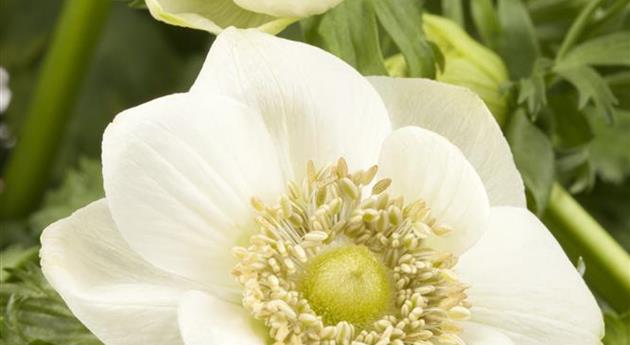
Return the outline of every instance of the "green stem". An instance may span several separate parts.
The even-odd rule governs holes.
[[[553,187],[548,208],[543,220],[575,263],[579,257],[583,258],[586,265],[585,279],[593,289],[597,293],[603,298],[615,309],[620,312],[630,309],[630,256],[562,187],[557,184]]]
[[[80,90],[81,83],[89,65],[112,2],[111,0],[67,0],[62,9],[50,48],[43,63],[37,84],[34,89],[30,105],[16,146],[12,153],[4,175],[5,188],[0,195],[0,220],[23,217],[37,205],[49,181],[49,176],[71,114]]]
[[[593,0],[585,6],[571,26],[562,43],[560,47],[556,57],[556,61],[560,61],[569,50],[577,41],[582,34],[590,20],[593,13],[604,0]]]

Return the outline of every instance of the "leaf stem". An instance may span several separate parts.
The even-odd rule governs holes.
[[[556,61],[560,61],[569,50],[577,41],[582,34],[591,17],[593,13],[604,0],[592,0],[584,7],[576,19],[571,26],[562,43],[560,47],[556,56]]]
[[[584,209],[559,185],[555,184],[552,191],[548,208],[543,218],[544,221],[575,263],[582,256],[586,265],[585,279],[593,289],[597,293],[607,301],[611,307],[620,312],[630,309],[630,259],[630,255],[590,216],[588,212]]]
[[[34,89],[24,124],[16,146],[12,153],[4,174],[4,190],[0,192],[0,219],[10,219],[24,216],[37,205],[49,181],[49,176],[71,114],[80,90],[81,82],[87,70],[112,3],[112,0],[65,0],[50,47],[45,57],[37,83]]]

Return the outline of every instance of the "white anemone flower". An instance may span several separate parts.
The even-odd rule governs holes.
[[[276,34],[281,31],[289,25],[301,18],[323,13],[337,5],[344,0],[321,0],[317,1],[307,0],[144,0],[152,16],[158,20],[174,25],[188,27],[203,30],[217,34],[225,28],[232,26],[240,28],[256,28],[262,31]]]
[[[106,197],[47,227],[42,237],[41,264],[46,277],[76,315],[106,345],[340,344],[599,345],[604,325],[594,297],[545,226],[526,209],[522,181],[498,124],[478,97],[466,89],[422,79],[365,78],[337,58],[317,48],[250,30],[228,29],[217,38],[191,91],[163,97],[120,113],[104,133],[102,158]]]

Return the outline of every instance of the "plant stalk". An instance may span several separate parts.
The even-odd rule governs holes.
[[[549,205],[544,216],[543,220],[561,244],[575,264],[581,256],[586,264],[585,279],[591,288],[598,294],[612,307],[620,313],[630,309],[630,267],[630,256],[608,233],[595,219],[572,198],[570,194],[559,185],[555,184],[552,190]]]
[[[4,172],[4,190],[0,190],[0,219],[15,219],[27,215],[39,202],[48,184],[51,171],[74,105],[80,92],[81,83],[89,66],[111,6],[112,0],[66,0],[62,8],[55,30],[51,44],[43,62],[22,129]]]

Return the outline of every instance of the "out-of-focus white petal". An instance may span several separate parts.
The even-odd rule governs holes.
[[[477,171],[485,187],[492,206],[509,206],[526,207],[526,202],[523,182],[514,162],[509,146],[494,118],[480,98],[470,90],[463,88],[425,79],[405,79],[381,77],[370,77],[369,79],[380,94],[390,114],[393,128],[397,128],[411,125],[425,128],[438,133],[447,138],[461,150]]]
[[[8,106],[9,106],[12,95],[11,91],[9,87],[9,74],[4,68],[0,67],[0,113],[4,113]]]
[[[322,13],[330,9],[344,0],[321,0],[317,1],[307,0],[234,0],[235,3],[244,8],[254,12],[262,13],[278,17],[305,17]]]
[[[148,263],[130,249],[115,227],[108,209],[106,200],[102,199],[79,210],[69,217],[52,224],[44,231],[41,239],[42,247],[40,252],[42,269],[49,283],[58,291],[73,313],[100,339],[108,345],[134,345],[141,344],[164,345],[174,345],[181,344],[177,323],[177,307],[179,299],[188,289],[198,288],[198,286],[181,277],[166,273]]]
[[[469,300],[472,304],[472,321],[499,329],[519,345],[547,345],[552,344],[599,345],[604,330],[602,316],[595,299],[576,270],[565,255],[558,243],[539,220],[525,209],[509,207],[492,208],[488,230],[478,243],[461,257],[457,269],[461,280],[473,286],[469,289]]]
[[[463,332],[460,336],[467,345],[515,345],[515,343],[508,337],[500,331],[491,327],[466,321],[463,326]]]
[[[227,27],[234,26],[240,28],[256,28],[260,30],[274,34],[280,32],[289,25],[297,20],[297,18],[279,18],[261,13],[252,12],[235,4],[233,0],[145,0],[147,7],[154,18],[169,24],[203,30],[217,34]]]
[[[260,117],[254,110],[223,97],[178,94],[157,99],[121,113],[105,131],[103,143],[103,169],[105,190],[113,217],[121,233],[133,249],[148,261],[162,269],[182,275],[206,285],[219,295],[238,300],[238,286],[229,273],[236,262],[230,253],[233,246],[246,244],[250,234],[256,229],[250,200],[254,195],[266,202],[274,202],[286,188],[273,143]]]
[[[283,166],[288,176],[297,179],[303,178],[307,161],[312,159],[318,168],[334,162],[341,156],[345,157],[352,170],[368,167],[376,162],[381,143],[390,131],[389,117],[380,97],[367,80],[338,58],[322,50],[302,43],[281,39],[252,30],[242,30],[230,29],[221,34],[214,43],[203,68],[191,91],[200,94],[223,94],[243,102],[260,112],[280,154],[285,159]]]
[[[460,150],[446,139],[435,133],[418,127],[406,127],[394,131],[384,142],[379,162],[379,176],[392,179],[392,194],[404,196],[407,203],[420,199],[424,199],[439,223],[453,228],[452,233],[443,237],[433,237],[428,239],[433,247],[456,253],[461,253],[472,246],[482,235],[486,227],[490,208],[487,196],[480,178]]]
[[[180,303],[178,311],[179,326],[185,345],[266,345],[266,335],[263,328],[256,324],[247,311],[239,305],[230,303],[198,291],[189,291]]]

